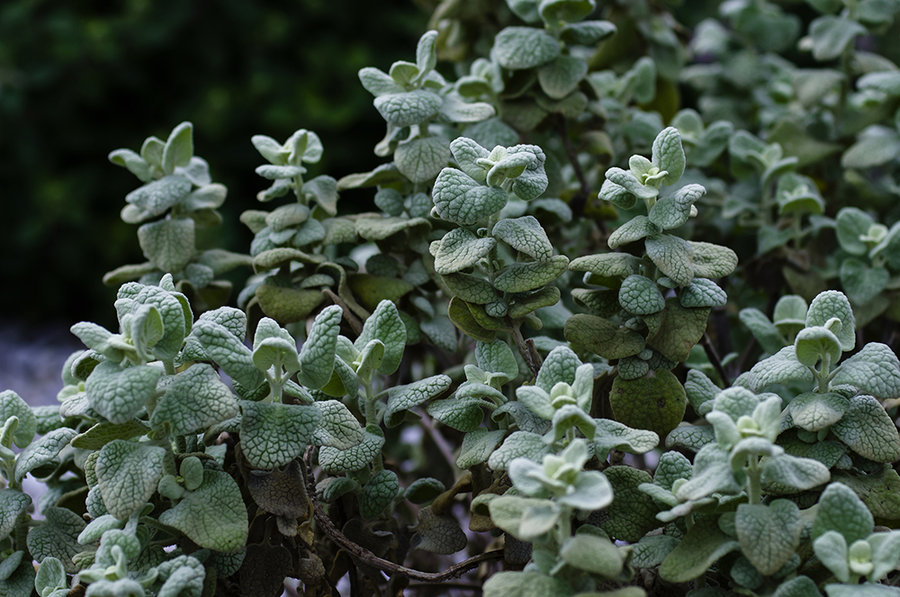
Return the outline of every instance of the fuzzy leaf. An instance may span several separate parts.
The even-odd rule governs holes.
[[[341,307],[333,305],[322,310],[316,318],[306,340],[303,344],[299,356],[301,367],[298,376],[301,383],[307,387],[314,389],[319,389],[327,383],[331,376],[333,370],[335,349],[341,321],[343,314]]]
[[[384,423],[389,427],[395,426],[401,422],[403,416],[395,417],[394,415],[419,405],[447,390],[450,386],[451,380],[447,375],[436,375],[405,385],[392,387],[388,391],[387,407],[384,413]]]
[[[834,483],[830,484],[820,496],[815,520],[812,526],[811,535],[814,540],[829,531],[834,531],[838,533],[850,544],[858,540],[864,539],[872,533],[874,522],[872,515],[852,489],[840,483]]]
[[[645,344],[644,338],[640,334],[616,324],[606,319],[592,315],[582,314],[575,314],[567,320],[565,327],[565,335],[567,340],[580,350],[588,350],[608,359],[615,359],[622,358],[636,354],[644,348]]]
[[[138,240],[144,255],[156,268],[164,272],[180,272],[194,256],[195,250],[195,224],[193,219],[188,217],[177,217],[144,224],[138,230]]]
[[[567,269],[568,257],[561,255],[557,255],[545,261],[541,261],[525,263],[513,263],[504,268],[493,280],[493,286],[502,292],[519,293],[537,289],[557,279]]]
[[[105,361],[96,366],[85,383],[85,389],[91,407],[112,423],[124,423],[130,420],[140,412],[156,392],[156,384],[163,372],[160,368],[148,365],[136,366],[123,369],[111,362]]]
[[[435,272],[442,275],[458,272],[473,266],[481,259],[487,256],[496,245],[496,241],[489,237],[479,238],[465,228],[456,228],[447,233],[441,240],[435,256]]]
[[[770,385],[777,384],[799,383],[812,386],[814,379],[813,375],[808,368],[797,360],[794,346],[790,345],[783,348],[773,355],[759,362],[752,367],[747,377],[748,387],[755,392],[760,392]]]
[[[538,81],[542,89],[551,99],[563,99],[576,89],[588,70],[588,65],[585,60],[569,55],[559,55],[551,62],[545,64],[538,69]]]
[[[812,301],[807,312],[806,327],[819,326],[825,326],[830,319],[835,317],[841,320],[842,327],[834,333],[838,338],[844,351],[848,351],[854,348],[856,339],[855,332],[855,320],[851,306],[846,296],[838,291],[830,290],[818,294]]]
[[[228,329],[212,320],[198,319],[192,332],[210,359],[220,366],[222,370],[243,387],[248,389],[254,389],[264,382],[263,374],[254,366],[250,349]]]
[[[423,138],[418,138],[399,144],[394,154],[395,162],[399,171],[414,183],[426,183],[432,181],[449,161],[451,157],[448,140],[438,136],[432,136]]]
[[[543,456],[549,452],[549,446],[543,442],[542,438],[539,434],[523,431],[515,431],[505,439],[502,445],[491,454],[488,460],[488,464],[492,470],[506,470],[510,462],[516,458],[524,457],[536,462],[540,462]]]
[[[496,340],[492,342],[477,342],[475,351],[476,361],[479,367],[485,371],[504,374],[510,380],[514,379],[519,374],[519,368],[512,350],[506,342],[500,340]]]
[[[639,273],[640,260],[634,256],[626,253],[618,253],[610,252],[579,257],[572,260],[569,264],[570,271],[589,272],[601,278],[617,278],[622,279],[630,275]]]
[[[221,552],[235,552],[246,544],[248,533],[248,520],[247,511],[238,486],[232,477],[225,472],[206,469],[203,473],[203,482],[196,490],[187,492],[178,504],[159,515],[159,521],[182,532],[192,541],[202,547]]]
[[[613,232],[609,237],[607,243],[610,249],[615,249],[621,246],[659,233],[660,229],[646,216],[638,215],[628,221]]]
[[[360,514],[365,518],[370,519],[378,517],[399,493],[399,482],[395,473],[387,470],[382,470],[373,474],[363,487],[359,496]]]
[[[672,195],[663,198],[653,205],[649,212],[649,219],[662,230],[667,230],[677,228],[689,220],[694,203],[705,194],[706,190],[703,186],[696,184],[690,184],[681,188]]]
[[[23,448],[27,446],[32,440],[36,432],[37,422],[31,408],[14,390],[6,390],[0,393],[0,426],[6,423],[9,418],[15,416],[19,420],[13,435],[13,440],[18,447]]]
[[[666,300],[666,309],[659,314],[660,319],[654,332],[647,337],[647,344],[666,358],[677,362],[686,361],[692,348],[700,341],[706,329],[709,312],[709,308],[688,308],[682,307],[678,299],[672,298]]]
[[[83,547],[77,542],[77,538],[86,525],[85,521],[76,513],[66,508],[48,507],[43,512],[45,519],[43,523],[29,529],[26,542],[32,557],[40,562],[49,557],[54,557],[63,563],[67,573],[73,574],[79,571],[79,567],[72,562],[72,557],[82,551]]]
[[[792,399],[787,410],[794,424],[808,431],[817,431],[828,428],[841,419],[848,406],[848,400],[839,394],[807,392]]]
[[[739,543],[724,533],[717,525],[715,517],[699,518],[678,545],[666,558],[662,563],[659,570],[660,577],[669,582],[687,582],[700,576],[721,557],[732,551],[739,548]]]
[[[605,460],[610,450],[615,450],[633,454],[643,454],[655,448],[659,443],[659,436],[654,432],[642,429],[633,429],[619,422],[607,419],[595,419],[596,426],[594,432],[593,443],[594,453],[601,461]]]
[[[312,441],[315,429],[321,418],[320,410],[313,406],[242,401],[241,406],[242,414],[240,435],[242,451],[253,468],[270,470],[286,464],[301,454]]]
[[[630,275],[623,281],[619,290],[618,299],[623,308],[633,314],[640,315],[648,315],[662,311],[665,307],[665,299],[654,281],[644,276],[638,275]]]
[[[579,533],[565,541],[560,550],[560,557],[570,566],[607,578],[613,578],[620,572],[623,564],[623,558],[616,545],[608,539],[587,533]]]
[[[151,426],[158,430],[168,426],[168,432],[176,436],[204,431],[211,426],[236,416],[239,412],[238,403],[233,394],[223,382],[216,371],[209,364],[195,364],[178,374],[166,387],[165,392],[150,419]]]
[[[472,226],[491,215],[499,211],[506,205],[507,195],[503,189],[484,186],[463,172],[452,168],[444,168],[438,175],[433,188],[433,198],[437,215],[444,219],[463,226]]]
[[[406,329],[395,304],[390,301],[383,300],[365,322],[363,329],[354,344],[357,350],[361,350],[372,340],[378,340],[384,344],[384,356],[378,369],[382,374],[389,375],[395,372],[398,368],[404,352],[406,343]]]
[[[828,468],[820,462],[811,458],[801,458],[787,454],[780,454],[767,458],[763,464],[761,477],[764,489],[774,494],[792,494],[814,488],[828,482],[830,475]]]
[[[850,447],[853,451],[870,460],[888,463],[900,459],[900,437],[896,426],[881,404],[872,396],[862,395],[851,398],[843,417],[831,429],[834,435]]]
[[[493,56],[502,67],[512,70],[520,70],[532,68],[549,62],[557,57],[561,51],[561,46],[555,38],[542,29],[527,27],[506,27],[497,34],[494,41]]]
[[[798,547],[803,526],[799,509],[793,502],[780,498],[768,504],[740,504],[736,512],[735,525],[738,540],[743,553],[760,573],[767,576],[774,574],[788,561]]]
[[[555,577],[532,571],[524,572],[512,571],[494,573],[485,583],[483,589],[485,597],[562,597],[570,594],[571,590],[568,583]]]
[[[363,429],[356,418],[342,402],[334,400],[317,401],[312,405],[320,411],[321,416],[314,433],[312,442],[316,445],[327,446],[339,449],[346,449],[358,445],[364,438]]]
[[[859,393],[869,394],[881,399],[887,399],[900,397],[900,361],[891,348],[884,344],[873,342],[867,344],[857,353],[842,363],[834,373],[831,384],[835,386],[840,385],[850,385],[855,387]]]
[[[16,458],[14,478],[18,484],[29,472],[39,477],[46,476],[39,469],[46,466],[51,467],[51,471],[56,468],[58,457],[60,453],[71,441],[77,434],[76,430],[64,427],[52,431],[27,446]]]
[[[397,127],[406,127],[427,121],[437,114],[442,104],[442,98],[434,92],[422,89],[382,95],[375,98],[374,105],[386,122]]]
[[[163,465],[166,451],[160,447],[126,440],[113,440],[102,448],[95,464],[95,470],[103,502],[110,514],[121,520],[125,520],[145,505],[156,491],[158,483],[164,472]]]
[[[158,216],[162,214],[186,197],[190,193],[192,186],[191,182],[183,176],[177,175],[170,175],[146,184],[131,192],[125,198],[126,202],[135,206],[141,210],[142,214],[141,219]]]
[[[737,254],[727,247],[705,242],[688,241],[692,251],[692,263],[695,277],[716,279],[730,275],[736,268],[738,261]]]
[[[616,499],[606,509],[609,516],[600,526],[612,539],[636,542],[647,533],[658,526],[655,516],[659,509],[650,496],[638,489],[639,484],[652,482],[650,473],[626,466],[613,466],[605,469],[604,474],[609,481]]]
[[[483,419],[485,402],[479,399],[454,397],[454,398],[432,401],[427,408],[428,414],[442,423],[460,431],[469,432],[479,428]]]
[[[685,156],[681,141],[681,136],[677,128],[669,127],[659,133],[653,142],[652,151],[652,164],[668,173],[661,182],[666,185],[672,184],[682,177],[685,167]]]
[[[362,469],[369,465],[380,452],[385,440],[383,432],[375,426],[368,426],[365,430],[365,436],[361,443],[356,446],[343,450],[326,446],[321,447],[319,455],[319,462],[325,472],[332,474],[350,472]]]
[[[692,258],[692,245],[678,237],[666,233],[648,237],[645,241],[645,245],[648,256],[659,269],[664,274],[680,286],[686,286],[691,282],[694,276],[694,270]]]
[[[487,461],[488,459],[506,435],[506,430],[497,430],[477,429],[465,434],[456,461],[456,465],[461,469],[467,469]]]
[[[694,278],[679,296],[680,303],[683,307],[692,308],[715,307],[722,307],[726,305],[727,301],[727,296],[724,290],[713,281],[705,278]]]
[[[553,247],[540,223],[532,216],[525,216],[514,219],[503,219],[497,222],[490,235],[510,245],[515,250],[526,254],[539,261],[545,261],[551,258],[553,254]]]
[[[4,540],[13,531],[18,517],[32,502],[31,497],[15,489],[5,488],[0,490],[0,541]]]

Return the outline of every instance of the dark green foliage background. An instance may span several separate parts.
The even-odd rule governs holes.
[[[383,124],[355,73],[367,64],[385,66],[407,55],[426,26],[428,11],[407,0],[371,4],[354,0],[125,0],[114,3],[90,1],[11,0],[0,4],[0,179],[4,219],[0,247],[4,288],[0,309],[9,316],[34,322],[52,316],[68,322],[84,319],[112,323],[109,304],[115,290],[100,285],[102,273],[119,265],[144,261],[136,240],[136,227],[122,223],[118,216],[126,194],[140,184],[129,172],[106,161],[110,150],[123,146],[137,150],[148,133],[163,137],[183,119],[194,122],[196,154],[209,160],[213,179],[229,187],[222,233],[215,240],[233,250],[246,251],[251,237],[236,219],[243,210],[257,207],[255,193],[267,185],[252,170],[263,162],[248,140],[254,134],[265,134],[283,140],[299,127],[311,128],[320,135],[327,151],[315,172],[340,176],[374,167],[379,161],[370,150],[383,134]]]

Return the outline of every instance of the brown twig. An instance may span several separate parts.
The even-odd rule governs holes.
[[[537,377],[541,364],[540,356],[537,352],[532,341],[526,342],[521,332],[521,322],[510,322],[511,334],[518,350],[535,379]]]
[[[701,341],[706,353],[714,368],[721,378],[725,387],[729,387],[731,385],[731,381],[723,366],[720,358],[707,333],[704,333],[702,337]]]
[[[352,312],[340,296],[335,293],[329,288],[323,288],[322,292],[335,304],[341,307],[343,311],[343,315],[356,334],[358,335],[362,332],[363,326],[359,319]]]
[[[306,453],[307,479],[307,486],[310,498],[313,502],[315,519],[327,536],[331,540],[340,547],[351,557],[367,565],[383,571],[389,574],[402,574],[413,580],[429,583],[439,583],[456,578],[484,562],[503,558],[504,554],[503,550],[495,550],[479,554],[456,564],[441,572],[425,572],[409,568],[382,558],[345,536],[334,524],[322,508],[316,497],[314,473],[309,462],[311,448]]]
[[[421,422],[426,432],[430,437],[437,448],[450,467],[451,471],[455,471],[455,458],[453,454],[453,449],[447,440],[435,425],[433,420],[424,409],[416,409],[421,418]]]

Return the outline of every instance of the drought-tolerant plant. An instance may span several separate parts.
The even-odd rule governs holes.
[[[474,3],[444,1],[411,60],[359,72],[388,128],[374,152],[387,161],[370,172],[306,177],[325,149],[317,134],[301,128],[283,142],[261,134],[250,141],[267,162],[255,171],[272,184],[256,198],[280,206],[244,211],[240,219],[255,235],[245,254],[195,247],[194,226],[216,223],[225,192],[193,152],[192,125],[182,122],[165,141],[150,136],[139,153],[116,149],[109,157],[144,183],[127,196],[122,218],[135,225],[148,263],[112,271],[118,330],[83,321],[70,329],[86,345],[64,363],[58,406],[32,408],[12,389],[0,393],[0,594],[17,597],[281,595],[375,595],[483,592],[487,597],[689,595],[821,596],[898,595],[900,580],[900,362],[896,354],[898,244],[896,159],[874,143],[896,144],[897,81],[888,34],[900,4],[889,1],[810,1],[811,10],[759,0],[726,2],[712,12],[640,1],[516,0]],[[216,276],[241,263],[254,269],[236,298]],[[337,198],[345,190],[371,194],[372,206],[350,213]],[[22,488],[29,475],[47,488],[36,503]]]

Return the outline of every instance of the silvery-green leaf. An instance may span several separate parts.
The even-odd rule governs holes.
[[[451,516],[434,514],[430,506],[420,509],[419,514],[419,521],[415,528],[416,532],[411,540],[411,545],[415,548],[442,554],[451,554],[466,548],[467,538],[456,519]]]
[[[653,143],[652,150],[652,163],[661,170],[668,172],[662,182],[667,185],[672,184],[682,177],[685,167],[685,158],[679,131],[673,127],[668,127],[659,133]]]
[[[384,344],[384,356],[378,369],[382,373],[389,375],[396,371],[402,358],[406,343],[406,330],[395,304],[387,300],[383,300],[378,305],[373,313],[366,320],[362,331],[354,344],[357,350],[361,350],[372,340],[377,339]]]
[[[637,201],[637,197],[625,187],[616,183],[609,179],[605,179],[602,184],[598,196],[600,199],[608,201],[623,209],[629,209],[633,208]]]
[[[867,244],[860,239],[868,233],[875,220],[867,213],[856,207],[843,207],[838,211],[835,223],[835,230],[838,241],[842,249],[854,255],[865,255],[868,251]]]
[[[456,328],[448,317],[439,316],[429,321],[420,321],[419,325],[422,332],[428,339],[436,345],[445,350],[452,351],[456,349],[457,343]]]
[[[658,319],[655,323],[655,330],[647,338],[646,343],[662,356],[672,361],[687,361],[692,348],[699,342],[706,330],[709,312],[709,308],[683,308],[677,298],[668,298],[666,302],[666,308],[657,315]]]
[[[158,593],[158,597],[200,597],[203,588],[206,571],[202,563],[195,558],[190,556],[181,555],[173,559],[163,562],[155,568],[160,580],[164,581]]]
[[[678,237],[667,234],[656,234],[645,239],[645,245],[647,254],[660,271],[680,286],[687,286],[694,277],[694,269],[692,257],[692,245]]]
[[[263,374],[254,366],[250,349],[225,327],[211,320],[197,319],[192,334],[198,341],[208,356],[212,360],[233,379],[248,389],[254,389],[264,382]]]
[[[523,431],[515,431],[505,439],[502,445],[491,454],[488,460],[488,464],[492,470],[506,470],[510,462],[516,458],[524,457],[537,462],[541,460],[543,456],[549,452],[550,447],[544,443],[542,438],[539,434]]]
[[[28,445],[16,458],[14,477],[18,484],[29,472],[38,477],[47,476],[41,473],[50,472],[58,465],[57,459],[60,453],[77,434],[76,430],[69,428],[61,428],[52,431]],[[52,470],[46,471],[42,468],[47,466]]]
[[[43,512],[45,519],[42,523],[29,529],[26,542],[32,557],[39,562],[48,557],[54,557],[63,563],[66,572],[72,574],[77,572],[78,568],[72,561],[72,557],[84,549],[77,541],[77,537],[86,525],[85,521],[76,513],[66,508],[48,507]]]
[[[478,428],[481,424],[484,415],[483,408],[486,404],[483,400],[475,398],[461,398],[457,396],[453,398],[431,401],[426,408],[429,415],[442,423],[460,431],[469,432]]]
[[[168,432],[176,436],[205,431],[210,426],[233,417],[239,413],[238,402],[229,388],[224,384],[216,371],[209,364],[195,364],[187,369],[177,374],[167,386],[164,393],[150,419],[151,426],[158,431],[168,427]]]
[[[485,583],[483,588],[485,597],[560,597],[570,594],[571,590],[568,584],[564,580],[538,572],[530,571],[524,572],[516,571],[494,573]]]
[[[148,217],[154,217],[162,214],[186,197],[191,192],[192,184],[188,179],[180,175],[169,175],[144,185],[129,193],[125,198],[127,203],[135,205]]]
[[[545,261],[518,263],[512,263],[499,272],[493,281],[493,286],[502,292],[519,293],[537,289],[557,279],[567,269],[568,259],[565,255],[557,255]]]
[[[491,104],[484,102],[471,102],[467,101],[458,93],[454,92],[450,92],[443,97],[443,103],[440,109],[441,115],[452,122],[459,123],[473,123],[483,121],[496,115],[496,111]],[[465,134],[471,134],[468,130]]]
[[[374,241],[386,239],[405,230],[409,230],[415,227],[423,226],[427,226],[427,221],[421,218],[391,217],[383,217],[376,215],[364,215],[356,219],[355,225],[356,233],[365,240]]]
[[[565,541],[560,550],[560,557],[568,564],[578,569],[593,573],[605,578],[613,578],[620,572],[623,564],[623,558],[616,545],[608,539],[586,533],[579,533]]]
[[[434,69],[437,60],[435,46],[438,36],[438,32],[434,30],[429,30],[422,35],[417,43],[416,56],[416,64],[420,73],[426,73]]]
[[[778,454],[768,458],[763,462],[761,478],[763,486],[768,491],[774,494],[792,494],[814,488],[829,481],[830,475],[828,468],[817,460],[809,458],[801,458],[787,454]]]
[[[403,416],[397,417],[393,416],[413,407],[417,406],[442,393],[450,387],[451,379],[445,375],[436,375],[404,385],[391,387],[388,391],[387,407],[384,413],[384,423],[389,427],[395,426],[401,422]]]
[[[167,174],[171,174],[176,167],[183,167],[188,166],[193,155],[193,139],[192,135],[193,129],[191,122],[182,122],[173,129],[163,147],[162,160],[162,165],[163,169]]]
[[[559,507],[549,500],[505,495],[491,500],[488,505],[492,521],[500,528],[511,534],[515,537],[527,541],[535,539],[550,531],[556,523],[561,513]]]
[[[743,553],[761,574],[768,576],[778,571],[794,553],[799,544],[803,525],[797,505],[785,499],[779,499],[767,504],[739,504],[736,514],[735,525],[737,536]]]
[[[492,231],[491,235],[509,245],[514,249],[541,261],[549,260],[553,254],[553,248],[541,224],[532,216],[524,216],[513,219],[506,218],[497,222]]]
[[[783,348],[773,355],[759,362],[751,368],[747,379],[749,388],[755,392],[761,391],[770,385],[777,384],[799,383],[812,386],[814,379],[813,375],[808,368],[797,360],[794,346],[790,345]]]
[[[797,576],[789,580],[781,582],[772,597],[822,597],[818,589],[815,582],[806,576]]]
[[[583,364],[571,348],[562,346],[551,351],[544,360],[535,381],[535,385],[548,394],[557,383],[562,382],[570,384],[574,383],[577,370]]]
[[[587,471],[582,474],[590,474],[597,480],[601,474],[607,478],[616,499],[606,506],[607,518],[599,526],[611,539],[635,542],[659,525],[656,515],[659,509],[651,496],[639,489],[642,484],[650,484],[651,478],[650,473],[628,466],[610,466],[602,473],[595,471]],[[604,492],[600,486],[593,490],[600,494]],[[581,484],[580,474],[576,485]]]
[[[322,310],[316,318],[308,336],[301,349],[299,357],[301,368],[298,375],[299,380],[307,387],[317,389],[325,385],[330,378],[333,370],[335,349],[343,312],[340,306],[332,305]]]
[[[879,266],[870,267],[859,259],[847,258],[841,263],[840,272],[841,285],[847,294],[855,303],[862,304],[869,302],[885,289],[889,281],[890,275],[886,268]]]
[[[183,498],[172,508],[159,514],[159,521],[182,532],[192,541],[202,547],[221,552],[233,552],[239,549],[246,543],[248,532],[248,522],[247,511],[238,486],[232,477],[224,472],[206,469],[204,473],[203,482],[196,490],[187,492]]]
[[[13,530],[19,515],[32,503],[31,497],[15,489],[5,488],[0,490],[0,540],[5,539]]]
[[[10,418],[14,416],[19,420],[13,435],[13,440],[18,447],[24,448],[31,442],[36,432],[37,422],[31,408],[14,390],[6,390],[0,393],[0,427]]]
[[[527,165],[524,170],[513,178],[510,189],[518,198],[528,201],[537,198],[545,191],[549,183],[545,168],[546,156],[540,146],[527,144],[519,144],[508,148],[507,160],[518,160],[525,157]],[[491,170],[499,170],[500,161]],[[490,171],[488,178],[490,182]]]
[[[301,454],[312,441],[314,432],[321,416],[320,410],[313,406],[242,401],[241,406],[242,414],[240,435],[242,451],[247,459],[254,468],[270,470],[286,464]]]
[[[321,412],[321,417],[313,435],[313,443],[317,445],[328,446],[340,449],[345,449],[359,444],[364,438],[363,430],[356,418],[342,402],[336,400],[317,401],[312,405]]]
[[[736,268],[738,261],[736,253],[727,247],[705,242],[688,241],[692,251],[692,262],[695,276],[703,278],[720,278],[730,275]]]
[[[841,55],[852,42],[855,37],[866,33],[865,28],[857,22],[844,16],[823,15],[817,18],[811,23],[809,31],[812,44],[812,52],[815,59],[819,61],[826,61],[834,59]]]
[[[672,536],[668,535],[649,535],[644,537],[636,544],[633,547],[631,563],[638,568],[653,568],[658,566],[665,558],[678,544],[679,540]]]
[[[268,371],[273,367],[283,368],[290,376],[301,368],[300,367],[296,343],[292,336],[272,319],[264,316],[259,322],[254,337],[252,357],[254,365],[261,371]]]
[[[268,214],[265,219],[267,226],[274,232],[280,232],[289,228],[294,228],[305,222],[308,219],[310,211],[308,207],[299,203],[291,203],[277,208]]]
[[[657,467],[654,473],[653,484],[663,488],[667,490],[671,490],[676,480],[681,479],[689,479],[692,472],[692,464],[684,455],[679,452],[673,451],[666,451],[660,456]]]
[[[487,461],[490,456],[506,435],[506,430],[497,430],[477,429],[465,434],[456,461],[456,465],[461,469],[467,469]]]
[[[442,275],[454,273],[471,267],[488,254],[496,245],[496,241],[489,237],[479,238],[465,228],[455,228],[446,234],[441,241],[435,257],[435,272]]]
[[[620,326],[604,318],[586,314],[575,314],[566,322],[565,331],[566,339],[574,346],[581,350],[588,350],[608,359],[618,359],[637,354],[645,347],[645,340],[641,335],[629,329]]]
[[[382,470],[373,474],[363,487],[359,495],[360,514],[365,518],[370,519],[378,517],[399,493],[399,482],[395,472],[386,470]]]
[[[574,91],[587,73],[588,65],[585,60],[569,55],[559,55],[551,62],[545,64],[538,69],[538,81],[542,89],[551,99],[562,99]]]
[[[694,278],[690,284],[686,287],[679,297],[680,302],[682,306],[690,308],[715,307],[723,307],[727,302],[727,296],[724,290],[711,280],[704,278]]]
[[[734,478],[730,464],[729,453],[716,444],[709,444],[700,449],[695,458],[692,478],[678,488],[675,493],[679,500],[696,500],[717,492],[726,493],[737,493],[742,489]]]
[[[438,112],[442,104],[442,98],[434,92],[422,89],[410,91],[381,95],[375,98],[374,103],[375,107],[381,115],[388,123],[397,127],[405,127],[424,122],[435,116]]]
[[[547,420],[552,420],[556,411],[550,400],[550,396],[540,388],[535,386],[522,386],[516,389],[516,394],[517,400],[527,407],[534,415]]]
[[[628,192],[641,199],[655,199],[659,193],[658,188],[642,184],[635,176],[632,172],[620,168],[614,167],[607,170],[605,174],[607,180],[623,188]],[[601,197],[603,197],[603,192],[601,189]]]
[[[778,328],[770,321],[768,317],[756,308],[743,308],[739,313],[739,320],[748,328],[764,350],[772,354],[776,353],[784,347],[784,340],[779,332]]]
[[[807,313],[806,323],[807,327],[814,326],[825,326],[830,319],[835,317],[841,320],[842,327],[834,332],[838,338],[844,351],[848,351],[854,348],[856,339],[855,332],[855,320],[851,306],[846,296],[839,291],[829,290],[820,293],[812,300]]]
[[[618,293],[618,301],[626,311],[638,315],[648,315],[662,311],[665,307],[665,299],[654,281],[642,275],[633,274],[624,279]]]
[[[652,431],[640,429],[633,429],[621,423],[608,419],[595,419],[595,427],[593,440],[594,453],[602,462],[611,449],[634,454],[643,454],[655,448],[659,443],[659,436]]]
[[[867,541],[870,545],[872,549],[872,559],[873,569],[869,577],[871,581],[880,580],[895,568],[899,560],[900,562],[900,532],[895,531],[874,533],[867,538]]]
[[[900,459],[900,438],[896,425],[875,397],[864,395],[859,395],[851,398],[843,417],[831,427],[832,433],[851,448],[855,452],[868,459],[878,462],[892,462]]]
[[[182,270],[195,254],[195,225],[193,218],[178,217],[166,219],[144,224],[138,230],[138,239],[144,255],[153,265],[164,272],[177,272]]]
[[[829,531],[834,531],[840,534],[848,544],[867,537],[872,533],[874,522],[872,515],[868,509],[851,488],[841,483],[832,482],[820,496],[815,520],[811,530],[812,538],[817,538]]]
[[[128,149],[118,149],[109,153],[108,158],[111,163],[125,167],[143,182],[146,183],[152,181],[152,174],[150,166],[140,155],[133,151]]]
[[[514,379],[518,374],[519,368],[512,350],[507,343],[501,340],[496,340],[492,342],[476,342],[475,356],[479,367],[486,371],[504,374],[510,380]]]
[[[684,386],[688,400],[694,409],[699,415],[703,416],[712,408],[715,397],[721,390],[701,371],[697,369],[688,369],[687,376]]]
[[[163,448],[127,440],[114,440],[105,445],[101,450],[95,466],[98,483],[104,503],[110,514],[121,520],[125,520],[142,507],[154,494],[163,472],[163,464],[166,452]]]
[[[68,595],[68,584],[65,570],[61,561],[53,556],[47,556],[41,563],[36,575],[34,583],[36,590],[41,597],[53,597],[53,593],[60,588]]]
[[[399,85],[387,74],[374,67],[364,67],[359,71],[358,76],[364,88],[372,94],[376,96],[399,93],[405,90]]]
[[[414,183],[424,183],[432,181],[449,161],[451,155],[447,140],[438,136],[418,138],[399,144],[394,154],[395,162],[399,171]]]
[[[813,543],[813,548],[815,553],[818,558],[832,573],[839,581],[846,582],[849,580],[849,570],[847,541],[840,533],[834,530],[830,530],[816,537]]]
[[[162,373],[161,368],[145,365],[120,369],[116,364],[106,361],[94,368],[84,385],[91,408],[113,423],[124,423],[130,420],[141,411],[156,392],[156,384]]]
[[[825,393],[807,392],[793,398],[788,407],[788,411],[794,424],[808,431],[817,431],[828,428],[840,420],[848,406],[848,400],[839,394],[833,393]]]
[[[695,202],[705,194],[706,190],[703,186],[696,184],[689,184],[681,188],[673,194],[662,198],[650,208],[649,219],[662,230],[667,230],[677,228],[689,220]]]
[[[706,517],[698,519],[679,544],[664,560],[659,569],[660,577],[669,582],[686,582],[700,576],[721,557],[736,549],[739,549],[739,543],[731,537],[725,534],[717,525],[716,517]]]
[[[624,278],[630,275],[639,273],[640,261],[637,257],[626,253],[610,252],[578,257],[572,260],[568,266],[571,271],[588,272],[603,278]]]
[[[900,361],[892,349],[884,344],[873,342],[867,344],[857,353],[843,362],[834,372],[831,382],[832,386],[849,385],[856,387],[858,392],[872,395],[880,399],[886,399],[900,397]]]
[[[616,26],[612,23],[608,21],[596,20],[590,20],[573,23],[567,23],[563,29],[561,37],[564,41],[578,45],[592,46],[616,32]]]
[[[692,425],[683,423],[671,431],[665,438],[665,446],[668,448],[684,448],[693,451],[698,451],[704,446],[715,441],[715,436],[714,431],[711,425]]]
[[[562,50],[558,41],[542,29],[527,27],[507,27],[499,32],[495,38],[492,56],[502,67],[512,70],[528,69],[549,62],[558,56]]]
[[[809,367],[813,367],[821,358],[824,362],[827,357],[829,363],[836,363],[840,358],[842,351],[840,343],[836,335],[826,328],[821,326],[811,326],[799,331],[795,339],[794,345],[796,360]]]
[[[369,465],[380,452],[385,440],[383,432],[378,427],[370,425],[365,428],[365,436],[361,443],[356,446],[342,450],[326,446],[321,447],[319,454],[319,463],[325,472],[332,474],[337,474],[359,470]]]

